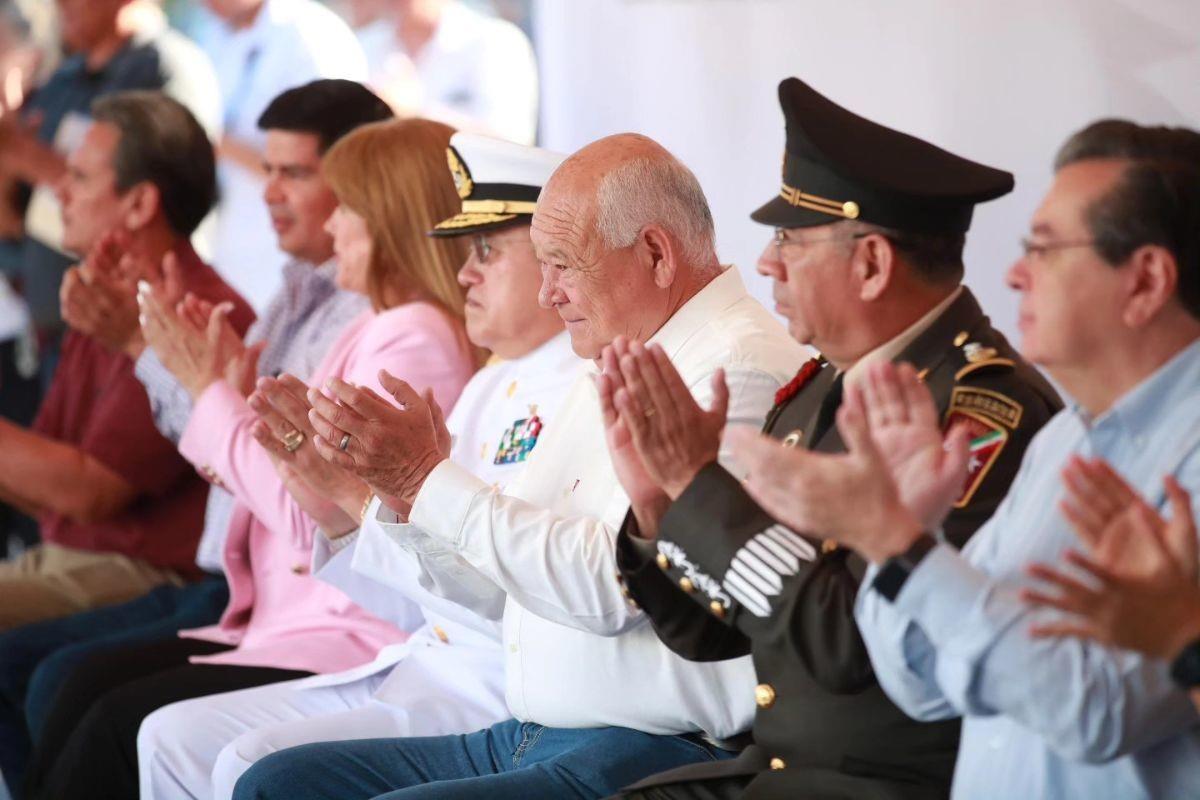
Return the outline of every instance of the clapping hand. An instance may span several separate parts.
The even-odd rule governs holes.
[[[395,401],[386,400],[369,388],[356,386],[335,377],[325,384],[330,396],[313,389],[306,396],[313,407],[308,415],[314,430],[313,443],[318,453],[329,462],[358,476],[394,511],[406,515],[426,478],[450,454],[450,436],[441,410],[430,391],[420,395],[408,384],[383,370],[379,374],[380,385]]]
[[[848,386],[836,422],[848,451],[843,454],[824,454],[782,447],[779,442],[745,428],[729,432],[735,459],[750,471],[744,485],[749,493],[773,516],[798,531],[839,541],[877,563],[906,549],[921,532],[939,526],[961,490],[966,470],[967,450],[966,431],[957,428],[943,439],[931,397],[910,365],[872,364],[860,384]]]
[[[619,336],[601,355],[607,377],[602,391],[609,391],[609,402],[619,416],[620,425],[628,435],[643,469],[634,484],[639,493],[643,492],[643,478],[647,478],[671,499],[677,498],[704,466],[717,460],[727,414],[729,395],[722,370],[716,370],[712,380],[713,401],[709,410],[701,408],[665,352],[658,344],[647,347]],[[633,461],[619,452],[627,477],[634,477]]]
[[[142,280],[138,285],[137,295],[142,333],[165,367],[171,371],[193,398],[197,398],[213,383],[229,374],[237,388],[247,391],[246,374],[253,374],[252,362],[256,362],[257,351],[249,351],[227,318],[233,303],[225,302],[212,306],[188,293],[176,304],[172,305],[165,289]],[[164,275],[179,269],[173,253],[164,258],[163,267]]]
[[[370,492],[366,484],[352,473],[332,464],[320,456],[311,444],[316,435],[308,416],[311,407],[307,399],[309,387],[293,375],[284,374],[276,378],[265,377],[259,378],[248,402],[259,418],[250,431],[271,456],[286,487],[306,513],[315,520],[328,535],[335,537],[357,528],[359,515]]]
[[[1063,556],[1073,571],[1042,564],[1031,565],[1027,571],[1041,586],[1023,591],[1023,600],[1035,607],[1056,609],[1065,615],[1057,621],[1036,624],[1030,631],[1035,638],[1073,636],[1143,652],[1158,658],[1171,658],[1200,635],[1200,587],[1197,582],[1198,561],[1197,534],[1189,496],[1173,477],[1163,481],[1172,510],[1168,522],[1102,460],[1073,459],[1063,473],[1067,493],[1060,507],[1089,553],[1069,550]]]
[[[619,359],[627,353],[628,345],[624,337],[618,337],[613,343],[603,349],[601,356],[601,372],[595,380],[609,454],[619,481],[625,491],[638,524],[639,533],[646,538],[653,538],[657,535],[658,523],[670,502],[670,498],[648,474],[637,451],[628,428],[616,408],[616,394],[626,389],[619,365]]]

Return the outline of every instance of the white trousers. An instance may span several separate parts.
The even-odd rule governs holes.
[[[340,683],[313,686],[318,679],[306,678],[183,701],[160,708],[145,718],[137,735],[140,795],[145,800],[228,800],[239,777],[256,761],[279,750],[310,743],[368,738],[445,735],[472,732],[509,717],[503,698],[501,670],[479,670],[469,654],[459,651],[457,662],[445,659],[452,647],[439,653],[423,648],[388,669]]]

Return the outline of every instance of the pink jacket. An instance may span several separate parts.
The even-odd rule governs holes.
[[[371,660],[382,646],[407,639],[407,633],[357,607],[344,593],[308,574],[316,524],[302,512],[282,484],[268,456],[249,432],[257,417],[235,389],[219,380],[197,400],[179,445],[181,453],[204,474],[218,479],[237,499],[224,549],[224,564],[231,591],[230,602],[217,626],[179,632],[182,636],[235,645],[235,649],[212,656],[192,659],[196,662],[271,667],[324,673],[344,670]],[[430,303],[411,303],[376,314],[368,310],[350,322],[308,382],[317,387],[334,375],[389,396],[379,385],[377,374],[383,368],[409,382],[418,392],[429,386],[447,414],[475,368],[461,329]]]

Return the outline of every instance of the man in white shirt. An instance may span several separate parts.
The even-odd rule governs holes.
[[[339,78],[363,82],[367,76],[365,57],[352,31],[338,16],[314,0],[206,0],[206,4],[217,18],[197,31],[197,39],[216,65],[224,112],[218,176],[221,194],[211,260],[224,278],[257,309],[262,309],[281,284],[281,268],[288,257],[278,249],[267,212],[261,201],[265,177],[261,166],[265,137],[256,124],[265,107],[281,92],[317,78]]]
[[[422,589],[416,557],[394,547],[376,524],[360,532],[357,518],[329,519],[326,512],[316,511],[322,534],[315,538],[313,573],[338,587],[381,618],[411,620],[411,602],[419,603],[425,622],[407,641],[383,648],[373,662],[348,671],[174,703],[150,714],[139,729],[139,759],[141,798],[229,797],[239,776],[257,760],[278,750],[307,743],[350,739],[459,733],[490,725],[508,716],[503,693],[504,667],[499,624]],[[480,202],[508,202],[520,213],[500,214],[465,211],[437,225],[432,236],[470,236],[473,250],[458,275],[466,291],[466,326],[472,342],[493,352],[500,360],[480,370],[465,387],[446,423],[454,439],[452,455],[455,462],[499,488],[514,480],[546,428],[554,425],[558,407],[584,362],[575,355],[556,312],[536,306],[540,272],[528,234],[534,197],[563,157],[552,153],[473,134],[456,133],[450,144],[476,177],[463,202],[467,209]],[[280,404],[280,414],[301,412],[284,424],[297,429],[307,424],[301,404],[287,405],[284,384],[259,386],[263,398]],[[288,459],[310,486],[317,487],[321,474],[304,472],[301,459]],[[387,587],[351,568],[352,563],[370,574],[385,576]],[[338,489],[321,487],[323,497],[333,497]],[[362,506],[357,495],[348,502]]]
[[[459,0],[392,0],[392,18],[371,23],[369,34],[359,36],[371,49],[368,82],[399,110],[443,121],[465,130],[476,130],[524,144],[533,144],[536,133],[538,108],[538,77],[533,48],[524,31],[508,21],[475,10]],[[382,32],[386,48],[380,46]]]
[[[667,767],[729,757],[720,742],[745,730],[753,714],[753,671],[747,659],[705,664],[685,662],[664,647],[615,579],[615,533],[629,506],[608,456],[591,368],[579,377],[523,474],[502,493],[445,458],[427,407],[408,386],[397,388],[405,411],[361,417],[363,394],[342,382],[326,386],[341,403],[310,391],[320,454],[358,473],[382,500],[374,518],[394,542],[416,541],[433,590],[469,574],[466,567],[453,574],[428,554],[439,548],[502,590],[507,705],[515,718],[467,736],[311,745],[267,757],[242,777],[235,798],[368,797],[397,789],[394,796],[512,798],[609,795],[626,782]],[[777,389],[803,361],[803,351],[770,314],[747,294],[736,269],[723,267],[716,258],[711,214],[695,176],[657,143],[629,133],[591,144],[562,163],[539,197],[531,234],[544,275],[540,301],[564,319],[576,354],[592,360],[618,335],[659,342],[673,358],[692,392],[736,422],[761,418]],[[495,613],[494,598],[481,588],[476,599],[480,613]],[[461,186],[473,182],[466,173],[457,176]]]

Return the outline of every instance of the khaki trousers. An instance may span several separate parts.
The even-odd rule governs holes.
[[[142,561],[118,554],[73,549],[51,544],[43,544],[31,548],[15,559],[0,562],[0,631],[35,622],[62,617],[102,606],[125,602],[140,596],[164,582],[182,586],[182,581],[174,572],[154,567]]]

